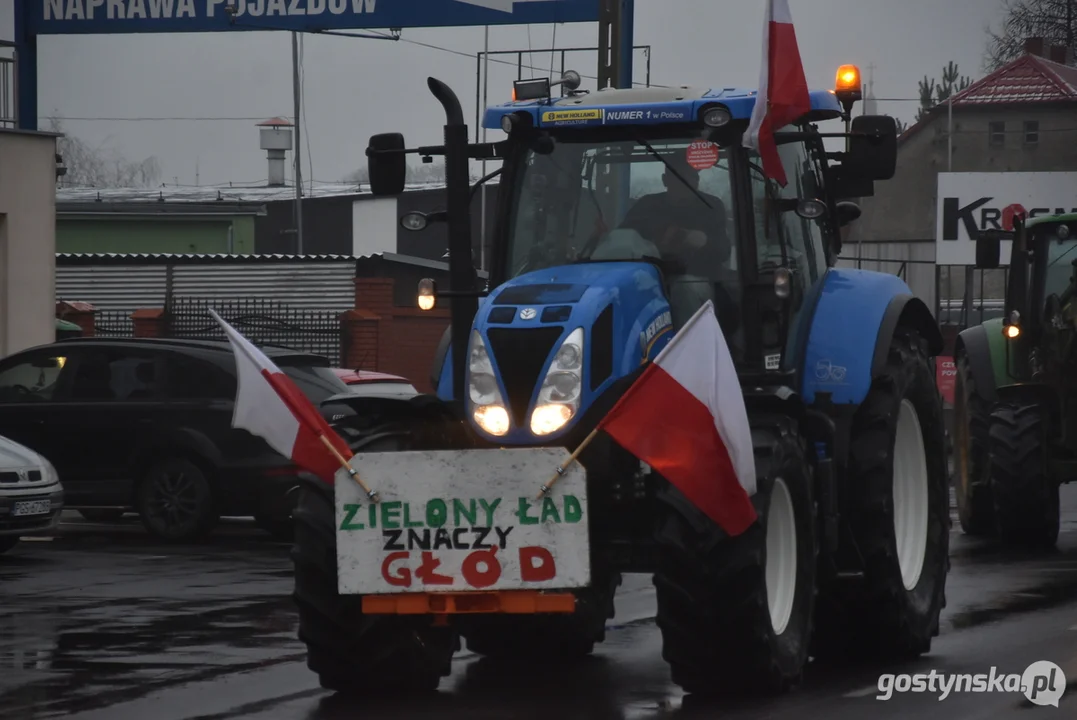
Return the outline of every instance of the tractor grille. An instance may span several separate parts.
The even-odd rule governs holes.
[[[527,412],[531,398],[540,380],[539,376],[554,345],[563,333],[563,327],[543,327],[524,329],[499,328],[487,330],[490,346],[489,350],[495,361],[506,391],[510,414],[517,427],[526,426]]]

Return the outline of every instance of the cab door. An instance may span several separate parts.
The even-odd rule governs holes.
[[[793,372],[798,368],[802,342],[810,328],[810,316],[827,271],[826,240],[830,226],[825,219],[806,219],[795,211],[797,201],[804,199],[824,200],[818,165],[802,141],[778,146],[788,183],[784,188],[776,181],[765,177],[759,155],[749,153],[749,170],[751,179],[758,272],[762,278],[773,278],[776,270],[783,268],[791,273],[787,298],[779,298],[777,286],[759,288],[759,294],[777,297],[781,302],[758,302],[759,309],[756,344],[761,350],[764,370]]]

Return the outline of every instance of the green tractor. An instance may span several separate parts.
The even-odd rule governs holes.
[[[1003,316],[966,329],[958,337],[955,349],[956,375],[954,430],[954,484],[961,526],[967,535],[998,537],[1009,545],[1046,549],[1056,546],[1060,523],[1059,486],[1077,476],[1077,214],[1015,220],[1013,232],[985,231],[976,240],[976,268],[999,268],[1002,241],[1011,242],[1011,259]]]

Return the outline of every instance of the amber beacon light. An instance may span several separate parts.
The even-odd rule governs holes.
[[[855,65],[843,65],[837,70],[835,90],[837,94],[860,95],[862,91],[861,76],[859,68]]]

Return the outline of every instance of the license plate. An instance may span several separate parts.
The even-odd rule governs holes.
[[[51,511],[51,500],[47,500],[24,501],[14,503],[12,513],[13,516],[28,516],[46,514]]]
[[[341,470],[336,477],[338,591],[342,594],[376,595],[381,594],[563,589],[585,587],[590,583],[589,521],[585,470],[577,464],[569,467],[546,498],[535,500],[540,490],[570,454],[564,448],[524,448],[451,451],[366,453],[355,456],[351,463],[364,482],[379,493],[380,503],[371,503],[358,483]]]

